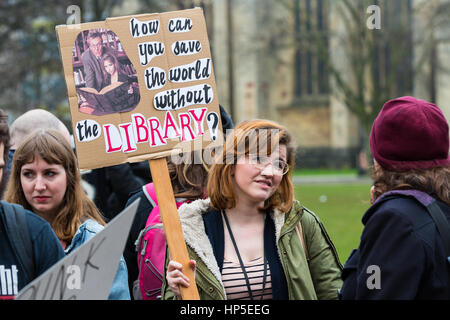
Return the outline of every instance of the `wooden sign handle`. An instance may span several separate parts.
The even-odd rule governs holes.
[[[167,165],[166,158],[161,158],[149,160],[150,169],[155,189],[161,216],[170,253],[172,259],[182,264],[183,268],[183,272],[190,280],[190,286],[187,288],[180,286],[180,290],[183,300],[200,300],[194,277],[194,273],[189,264],[190,259],[187,250],[180,221]]]

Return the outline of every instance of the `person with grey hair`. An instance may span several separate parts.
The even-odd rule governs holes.
[[[71,145],[71,136],[69,131],[62,121],[50,112],[43,109],[32,109],[19,116],[12,124],[10,130],[11,139],[10,144],[10,148],[8,156],[8,161],[6,169],[7,173],[9,173],[11,169],[12,158],[16,149],[25,138],[36,129],[54,129],[60,131]]]
[[[71,140],[69,131],[62,121],[58,119],[55,115],[43,109],[33,109],[26,112],[19,117],[12,123],[11,128],[11,149],[15,150],[26,136],[32,132],[37,129],[53,129],[57,130],[62,133],[69,143]]]

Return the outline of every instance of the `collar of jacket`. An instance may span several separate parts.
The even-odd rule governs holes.
[[[200,199],[188,204],[184,204],[178,209],[179,213],[185,241],[205,264],[223,288],[220,269],[215,258],[214,251],[205,229],[203,219],[203,215],[212,209],[210,205],[210,198],[205,199]],[[270,216],[274,222],[276,240],[277,244],[281,234],[282,228],[285,222],[285,214],[275,209],[270,214]]]
[[[64,251],[66,255],[70,254],[74,249],[80,246],[88,240],[104,229],[104,227],[94,220],[89,218],[82,223],[77,230],[69,245],[68,245]]]
[[[407,198],[412,199],[417,202],[418,206],[420,203],[424,208],[433,201],[439,201],[436,194],[432,193],[429,194],[425,192],[419,190],[413,189],[407,189],[405,190],[392,190],[385,193],[380,196],[363,215],[362,220],[363,225],[365,226],[371,217],[378,209],[382,204],[389,200],[401,198]]]

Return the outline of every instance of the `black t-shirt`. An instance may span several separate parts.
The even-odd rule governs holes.
[[[5,227],[0,218],[0,300],[7,299],[13,299],[21,289],[44,272],[58,261],[65,256],[63,249],[58,239],[49,224],[43,219],[33,213],[27,211],[27,217],[28,229],[33,247],[33,255],[35,267],[35,272],[32,279],[25,278],[25,272],[7,236]]]

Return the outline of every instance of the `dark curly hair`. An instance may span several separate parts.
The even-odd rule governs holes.
[[[372,172],[372,176],[374,183],[373,202],[384,193],[393,190],[397,190],[414,189],[422,191],[432,195],[448,205],[450,205],[450,167],[436,167],[428,169],[417,170],[411,170],[402,172],[390,171],[383,168],[375,162]]]

